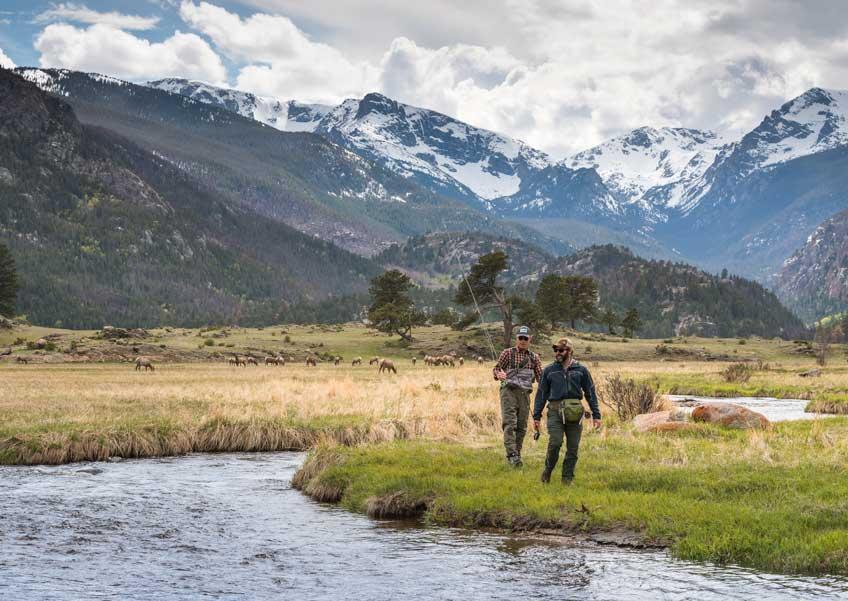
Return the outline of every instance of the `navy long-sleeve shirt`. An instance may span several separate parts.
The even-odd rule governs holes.
[[[569,398],[581,398],[585,397],[590,407],[593,419],[601,419],[600,411],[593,380],[589,371],[586,367],[577,361],[573,361],[566,371],[561,363],[554,362],[547,366],[543,371],[537,391],[534,404],[533,419],[540,420],[547,401]]]

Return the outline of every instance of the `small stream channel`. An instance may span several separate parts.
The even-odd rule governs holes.
[[[20,600],[85,599],[284,599],[301,600],[476,599],[707,600],[745,599],[802,601],[848,598],[848,579],[775,576],[748,570],[677,561],[661,551],[636,551],[592,544],[564,544],[552,538],[535,538],[376,521],[335,507],[318,504],[291,488],[290,481],[305,455],[296,453],[206,455],[51,467],[0,467],[0,599]]]

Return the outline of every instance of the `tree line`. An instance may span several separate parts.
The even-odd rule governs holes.
[[[642,326],[638,310],[634,306],[621,316],[610,307],[602,308],[599,304],[598,282],[586,276],[549,274],[545,275],[532,295],[515,287],[510,289],[499,279],[509,268],[507,253],[497,250],[480,256],[458,285],[452,302],[465,309],[465,313],[458,313],[447,307],[429,316],[417,307],[409,293],[415,286],[410,278],[398,270],[389,270],[373,279],[369,291],[372,299],[367,314],[373,328],[385,333],[395,334],[408,341],[412,341],[412,329],[428,323],[439,323],[461,330],[489,313],[494,313],[502,323],[504,344],[510,346],[514,329],[521,325],[528,325],[538,337],[547,337],[553,329],[568,326],[574,329],[578,322],[603,323],[612,335],[619,326],[625,336],[632,337]]]

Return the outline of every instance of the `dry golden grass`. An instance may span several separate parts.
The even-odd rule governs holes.
[[[0,365],[0,463],[56,463],[113,456],[140,457],[206,451],[307,449],[324,440],[348,444],[423,436],[433,439],[473,444],[490,440],[500,429],[498,386],[491,378],[490,367],[467,363],[463,368],[431,368],[398,358],[399,375],[379,375],[375,367],[323,364],[311,369],[301,365],[237,368],[221,363],[158,364],[156,373],[135,372],[131,364],[76,364]],[[603,383],[609,373],[653,381],[663,390],[722,395],[746,390],[727,388],[720,375],[727,362],[661,362],[647,356],[645,361],[586,362],[593,371],[603,403]],[[845,392],[848,374],[843,366],[828,367],[820,378],[799,378],[797,366],[790,361],[754,375],[744,387],[760,393],[765,388],[802,399]]]
[[[306,449],[325,439],[348,444],[417,436],[456,440],[492,434],[499,426],[497,388],[487,368],[468,366],[456,369],[403,366],[400,376],[377,375],[376,368],[321,366],[307,369],[302,366],[237,368],[221,364],[160,365],[155,373],[136,372],[127,364],[49,365],[0,368],[4,383],[0,398],[0,461],[8,463],[57,463],[85,459],[103,459],[113,455],[137,457],[208,451]]]

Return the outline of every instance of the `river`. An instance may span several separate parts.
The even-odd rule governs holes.
[[[848,598],[848,579],[792,577],[761,574],[748,570],[672,560],[666,552],[630,550],[592,544],[564,544],[556,540],[374,521],[342,509],[313,502],[290,486],[291,477],[305,456],[295,453],[205,455],[51,467],[0,467],[0,599],[20,600],[77,599],[292,599],[302,600],[465,599],[716,600],[720,599],[815,600]]]
[[[720,398],[686,395],[667,395],[670,400],[676,404],[684,403],[688,405],[680,408],[691,412],[693,403],[686,401],[694,401],[698,403],[729,404],[736,404],[760,413],[773,422],[799,420],[824,419],[835,416],[828,414],[806,412],[805,408],[810,401],[797,399],[780,399],[768,397],[736,397]]]

